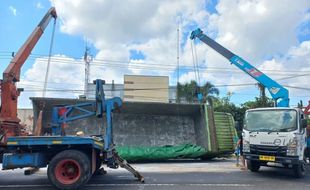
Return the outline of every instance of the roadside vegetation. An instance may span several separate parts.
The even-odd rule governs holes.
[[[197,98],[197,94],[200,93],[203,95],[203,102],[211,106],[215,110],[213,111],[231,113],[236,121],[239,123],[239,126],[242,126],[245,112],[248,109],[264,107],[273,107],[273,100],[265,96],[265,87],[259,84],[257,85],[260,92],[260,96],[253,99],[255,100],[248,101],[240,105],[235,104],[230,100],[233,93],[229,93],[223,97],[219,97],[220,92],[218,88],[215,87],[212,83],[208,82],[201,86],[198,85],[196,81],[193,80],[189,82],[182,84],[178,82],[177,89],[177,97],[176,101],[179,103],[196,103],[198,102]]]

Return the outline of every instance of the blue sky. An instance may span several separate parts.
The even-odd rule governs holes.
[[[27,0],[29,1],[12,0],[14,1],[2,1],[0,7],[0,17],[5,19],[0,20],[1,27],[1,31],[0,40],[1,40],[0,53],[5,52],[16,52],[21,46],[25,41],[51,6],[51,4],[49,1]],[[55,31],[55,42],[53,48],[53,54],[64,54],[71,57],[81,57],[84,55],[85,47],[85,42],[83,37],[75,35],[69,35],[64,33],[59,30],[59,24],[61,23],[57,22],[57,28]],[[33,54],[48,55],[52,33],[52,29],[53,23],[51,22],[46,29],[44,33],[32,52]],[[1,72],[5,69],[8,64],[10,60],[6,60],[0,59],[0,70]],[[34,61],[27,61],[22,68],[24,71],[30,68]],[[16,16],[10,8],[10,7],[14,7],[16,10]],[[40,1],[42,8],[38,8],[37,6]]]
[[[202,28],[204,32],[246,60],[289,89],[291,98],[291,105],[297,105],[300,99],[306,103],[310,100],[308,79],[310,75],[310,1],[300,0],[296,3],[289,0],[282,4],[275,1],[220,0],[174,1],[120,1],[83,1],[55,0],[51,2],[46,0],[31,0],[25,1],[13,0],[9,1],[3,0],[0,6],[0,18],[1,29],[0,42],[0,69],[2,73],[10,61],[11,52],[16,52],[53,3],[56,8],[58,15],[53,50],[53,55],[48,83],[49,90],[48,96],[57,97],[76,97],[83,92],[84,69],[82,60],[87,42],[94,60],[91,64],[90,79],[103,78],[110,82],[114,80],[120,84],[123,80],[123,74],[140,74],[169,76],[171,85],[175,85],[178,80],[184,83],[194,79],[193,64],[189,36],[190,32],[198,27]],[[220,96],[226,96],[227,92],[233,92],[231,99],[236,105],[255,98],[259,93],[255,86],[255,82],[205,45],[196,41],[195,49],[200,67],[201,82],[210,81],[220,89]],[[51,22],[45,32],[32,52],[33,54],[22,68],[22,79],[20,85],[26,89],[20,98],[20,107],[30,107],[29,96],[41,96],[46,66],[46,55],[48,55],[52,28]],[[180,78],[176,79],[177,73],[177,31],[178,25],[180,30],[179,36],[180,50]],[[55,90],[65,90],[60,93]],[[250,83],[254,85],[241,85]],[[291,79],[282,79],[286,77]]]

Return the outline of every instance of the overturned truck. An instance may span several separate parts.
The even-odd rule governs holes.
[[[210,158],[230,154],[234,151],[234,146],[236,138],[236,132],[234,126],[234,121],[231,114],[219,112],[214,112],[211,108],[204,104],[187,104],[165,103],[125,102],[120,111],[113,114],[113,137],[116,148],[120,155],[127,160],[134,161],[160,160],[182,158]],[[50,128],[52,113],[52,107],[59,105],[70,105],[78,103],[87,102],[87,100],[73,99],[45,98],[31,98],[33,103],[34,121],[36,121],[42,108],[43,116],[42,126],[47,133]],[[74,135],[81,131],[86,135],[97,135],[105,132],[99,127],[99,120],[95,116],[90,118],[71,122],[65,128],[66,135]]]

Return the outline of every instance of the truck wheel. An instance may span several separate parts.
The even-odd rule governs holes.
[[[299,164],[293,165],[294,176],[298,178],[304,177],[306,173],[306,162],[304,161],[300,161]]]
[[[248,160],[247,161],[247,165],[248,169],[252,172],[258,172],[258,171],[260,168],[260,163],[258,161]]]
[[[289,168],[289,164],[285,163],[282,164],[284,168]]]
[[[48,170],[47,172],[49,181],[58,189],[76,189],[87,183],[91,176],[91,166],[89,158],[83,153],[79,151],[75,150],[66,150],[57,154],[51,161],[48,166]]]

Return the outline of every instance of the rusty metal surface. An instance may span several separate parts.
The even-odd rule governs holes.
[[[31,109],[18,109],[17,112],[19,120],[20,118],[20,123],[28,133],[32,133],[33,127],[33,118],[34,120],[33,114],[33,110]]]

